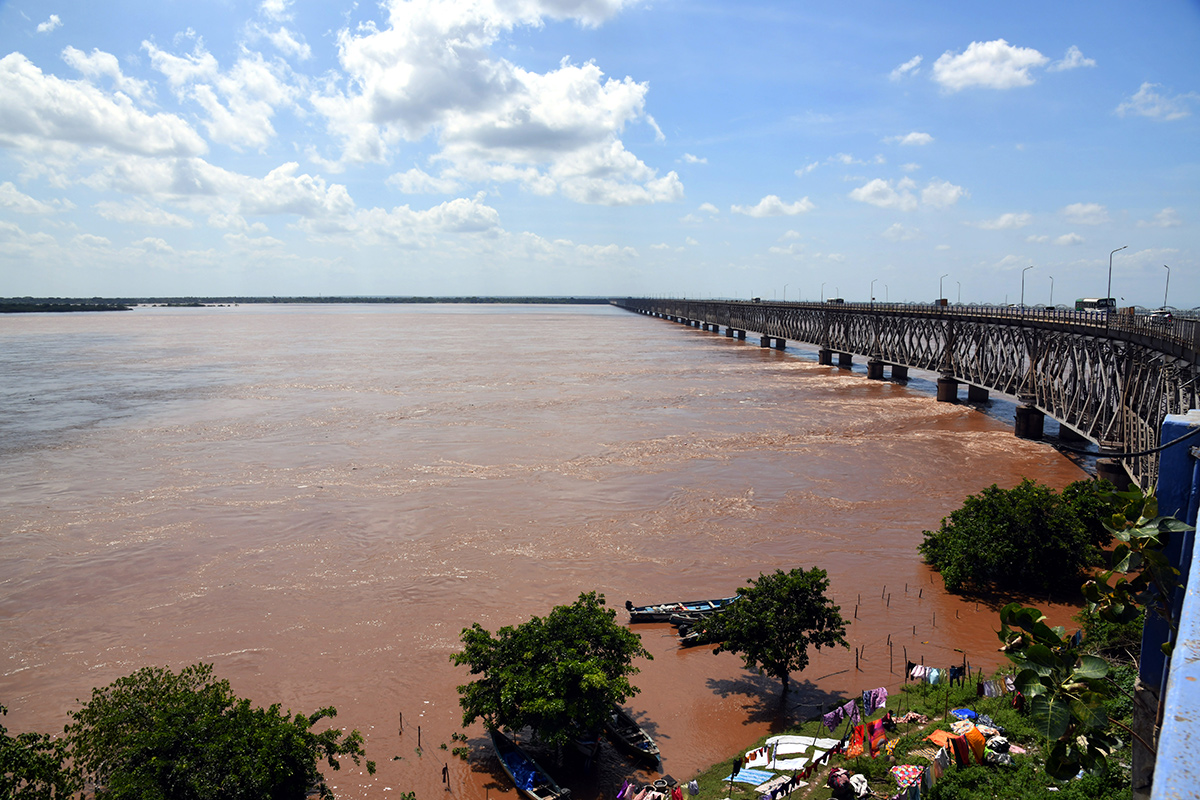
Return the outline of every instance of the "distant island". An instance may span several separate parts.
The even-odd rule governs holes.
[[[0,313],[28,313],[129,310],[136,306],[177,307],[199,307],[247,304],[422,304],[445,303],[474,304],[608,304],[609,297],[539,296],[461,296],[445,297],[423,296],[296,296],[242,297],[230,296],[226,297],[135,297],[78,299],[74,298],[0,298]]]

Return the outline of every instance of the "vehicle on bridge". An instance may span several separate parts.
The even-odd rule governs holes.
[[[1075,301],[1075,310],[1080,311],[1099,311],[1110,312],[1115,310],[1116,306],[1116,302],[1114,298],[1080,298]]]

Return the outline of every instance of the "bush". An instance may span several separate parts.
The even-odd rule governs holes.
[[[1086,569],[1101,564],[1099,544],[1105,540],[1094,527],[1104,518],[1105,503],[1103,491],[1094,486],[1095,482],[1076,482],[1059,494],[1050,488],[1027,479],[1008,491],[995,485],[965,499],[963,506],[944,519],[938,532],[924,531],[925,539],[918,549],[927,562],[941,574],[948,590],[957,592],[968,585],[980,589],[991,586],[1003,589],[1043,592],[1062,587],[1065,581],[1079,580]]]

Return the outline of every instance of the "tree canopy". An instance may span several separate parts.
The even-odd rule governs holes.
[[[1103,524],[1112,512],[1112,497],[1099,481],[1082,481],[1071,484],[1060,494],[1048,487],[1026,479],[1013,489],[1001,489],[995,484],[976,495],[969,496],[961,507],[943,519],[938,532],[924,531],[924,541],[917,548],[931,566],[941,574],[948,590],[958,591],[969,584],[979,588],[992,585],[1002,588],[1043,592],[1063,585],[1064,579],[1080,578],[1085,570],[1101,563],[1101,548],[1111,539]]]
[[[266,709],[252,707],[250,701],[236,697],[227,681],[214,679],[211,665],[197,664],[175,673],[166,668],[144,668],[105,687],[94,689],[90,700],[70,715],[73,721],[64,729],[77,775],[93,783],[97,800],[200,800],[207,797],[234,800],[302,800],[312,788],[323,798],[333,798],[316,765],[323,758],[332,769],[340,768],[338,757],[350,757],[357,765],[364,754],[362,737],[357,730],[346,734],[333,727],[317,733],[313,729],[321,719],[337,715],[334,707],[323,708],[311,715],[285,713],[277,703]],[[366,761],[368,771],[374,773],[375,763]]]
[[[713,638],[723,640],[713,653],[730,652],[739,654],[747,666],[781,680],[783,693],[789,692],[790,673],[802,671],[808,666],[810,645],[818,649],[839,645],[849,648],[845,639],[846,623],[838,607],[825,595],[829,582],[825,570],[814,567],[807,571],[797,568],[786,573],[779,569],[768,575],[763,574],[738,590],[739,599],[710,621],[709,628]]]
[[[22,733],[11,737],[4,726],[0,723],[0,797],[9,800],[60,800],[71,796],[81,788],[79,782],[70,774],[65,765],[67,755],[66,742],[62,739],[54,739],[43,733]],[[7,708],[0,704],[0,716],[7,715]]]
[[[461,632],[464,649],[450,657],[454,665],[467,665],[478,678],[458,688],[464,728],[479,718],[489,727],[504,727],[515,731],[530,725],[539,739],[555,746],[569,743],[580,730],[599,730],[615,704],[620,704],[639,690],[628,680],[640,670],[632,664],[634,657],[652,658],[638,635],[615,623],[615,611],[604,607],[604,595],[583,592],[572,605],[556,607],[543,619],[536,616],[521,625],[501,627],[494,636],[477,623]]]

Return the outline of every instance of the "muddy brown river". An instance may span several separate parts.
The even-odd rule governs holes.
[[[900,684],[904,653],[927,664],[997,666],[994,610],[946,594],[915,552],[922,536],[971,493],[1031,477],[1060,487],[1086,473],[1046,445],[1013,438],[1010,405],[998,397],[985,409],[934,402],[931,376],[915,373],[907,387],[816,363],[815,350],[793,345],[783,353],[603,306],[247,305],[204,309],[145,308],[123,313],[0,315],[0,696],[9,730],[59,732],[79,697],[143,666],[211,662],[239,695],[305,712],[334,704],[339,725],[362,730],[379,773],[344,768],[329,778],[341,798],[384,798],[413,790],[421,800],[443,795],[442,765],[449,763],[450,793],[461,798],[517,797],[485,747],[482,726],[468,727],[470,761],[449,755],[461,719],[455,687],[470,676],[449,663],[463,627],[514,625],[595,589],[626,623],[623,604],[723,596],[762,571],[818,566],[827,570],[856,650],[820,651],[781,706],[778,683],[746,671],[734,655],[679,649],[667,625],[636,626],[653,657],[633,680],[642,692],[628,703],[661,743],[665,772],[682,779],[846,692]],[[558,773],[580,798],[608,797],[636,767],[606,747],[598,768],[586,775],[569,758]]]

